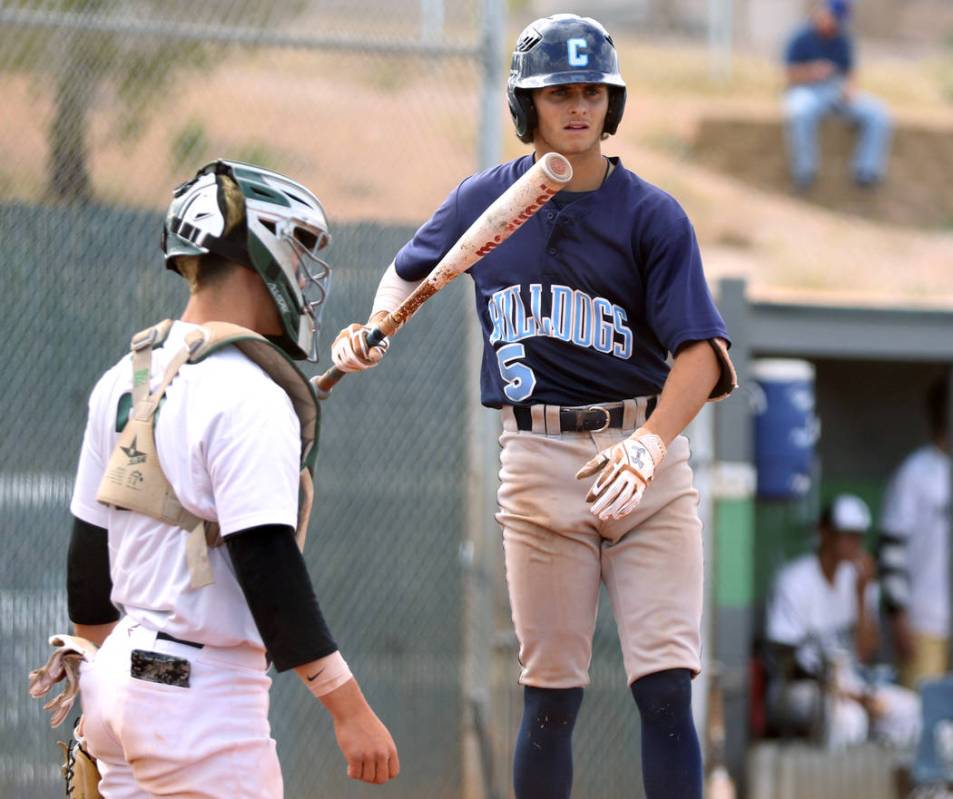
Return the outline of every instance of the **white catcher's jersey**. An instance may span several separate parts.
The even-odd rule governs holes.
[[[797,648],[795,656],[802,668],[812,673],[819,673],[825,659],[844,654],[855,656],[854,632],[858,617],[856,584],[857,574],[855,566],[847,561],[838,564],[833,583],[829,583],[823,574],[817,554],[811,553],[800,557],[783,566],[775,578],[771,600],[766,615],[766,632],[769,640]],[[876,617],[878,601],[878,589],[874,582],[867,586],[865,599],[868,612]]]
[[[297,521],[300,447],[299,423],[287,395],[263,370],[232,346],[196,364],[185,364],[168,389],[155,421],[156,445],[161,466],[181,504],[198,517],[218,522],[223,536],[268,523],[294,527]],[[98,487],[119,435],[116,429],[121,397],[131,391],[132,367],[127,355],[100,379],[89,398],[89,413],[71,506],[72,513],[81,520],[108,529],[112,601],[122,611],[148,627],[183,639],[220,647],[248,644],[263,648],[262,641],[223,546],[208,550],[215,583],[192,591],[186,559],[186,532],[140,514],[107,507],[96,501]],[[155,389],[169,361],[183,347],[185,335],[196,326],[176,321],[163,347],[154,350],[150,388]]]
[[[907,608],[911,625],[918,632],[944,638],[950,636],[949,570],[950,458],[934,445],[926,445],[916,450],[905,459],[892,479],[885,498],[881,526],[884,531],[905,541],[906,567],[909,577],[909,602]]]

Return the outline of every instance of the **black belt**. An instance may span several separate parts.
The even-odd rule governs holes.
[[[185,640],[179,639],[167,633],[159,631],[156,635],[157,640],[161,640],[168,641],[184,645],[198,649],[204,648],[204,644]]]
[[[596,432],[609,428],[619,428],[623,426],[624,406],[609,408],[596,405],[590,407],[580,408],[559,408],[560,432]],[[533,427],[531,406],[512,406],[518,430],[531,431]],[[650,397],[646,407],[646,421],[654,410],[658,400],[654,397]]]

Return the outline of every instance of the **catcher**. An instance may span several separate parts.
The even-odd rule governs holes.
[[[106,373],[93,389],[71,507],[75,520],[68,554],[68,603],[76,633],[101,648],[84,659],[57,651],[67,663],[78,663],[85,741],[101,772],[100,792],[107,799],[162,797],[278,798],[284,795],[280,768],[268,721],[269,660],[279,672],[293,669],[331,715],[350,778],[380,785],[397,776],[400,762],[391,735],[366,702],[322,616],[301,554],[310,506],[318,417],[315,393],[292,360],[316,359],[317,317],[326,294],[328,267],[317,254],[330,241],[324,209],[309,189],[277,173],[244,163],[215,161],[175,191],[161,238],[167,266],[186,279],[192,295],[179,321],[158,324],[132,337],[132,352]],[[61,670],[56,663],[33,674],[34,693],[42,693]]]

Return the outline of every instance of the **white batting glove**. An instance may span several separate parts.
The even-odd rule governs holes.
[[[592,504],[590,511],[603,521],[620,519],[632,512],[639,503],[666,451],[664,443],[658,435],[639,429],[623,441],[600,452],[583,466],[576,474],[576,479],[584,479],[600,472],[587,495],[586,501]]]
[[[339,332],[332,345],[331,351],[333,364],[342,372],[354,372],[366,370],[376,365],[383,357],[389,347],[389,339],[385,337],[378,345],[368,348],[367,343],[367,337],[372,328],[368,325],[353,323]]]

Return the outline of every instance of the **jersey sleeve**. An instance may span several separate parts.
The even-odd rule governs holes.
[[[214,419],[204,437],[206,468],[211,484],[218,519],[223,537],[241,530],[264,525],[286,525],[295,528],[297,520],[300,450],[299,423],[287,394],[269,379],[258,384],[250,391],[229,393],[233,398]]]
[[[412,239],[403,246],[395,257],[395,268],[398,276],[407,281],[418,281],[424,279],[450,249],[463,233],[460,209],[460,194],[466,180],[451,192],[426,223],[417,230]]]
[[[647,322],[660,342],[674,355],[684,343],[720,338],[730,343],[724,322],[714,303],[704,275],[700,251],[692,225],[682,211],[660,233],[649,240],[645,255],[646,311]]]
[[[908,462],[901,466],[888,486],[882,510],[881,526],[884,531],[894,536],[905,538],[909,537],[913,525],[917,517],[918,504],[923,501],[918,492],[918,483]]]
[[[113,424],[115,420],[115,410],[107,408],[108,394],[104,380],[100,380],[91,393],[88,405],[88,414],[73,491],[70,509],[73,516],[88,524],[103,528],[108,527],[108,512],[106,507],[97,501],[96,496],[111,453],[103,449],[110,436],[103,434],[101,427]]]

